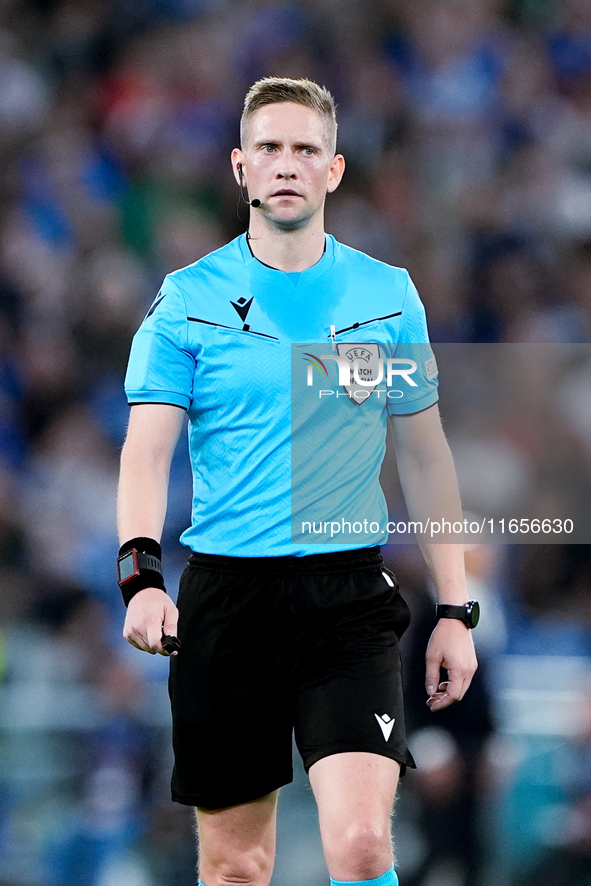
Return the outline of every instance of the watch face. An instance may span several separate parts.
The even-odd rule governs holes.
[[[480,617],[480,607],[478,601],[470,601],[467,605],[466,609],[467,621],[469,627],[474,629],[477,625]]]
[[[138,574],[137,563],[134,549],[117,560],[118,569],[118,579],[120,584],[127,581]]]

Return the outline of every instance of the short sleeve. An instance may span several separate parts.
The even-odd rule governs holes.
[[[125,382],[125,391],[130,405],[144,403],[166,403],[188,409],[192,400],[195,369],[195,355],[190,352],[187,343],[187,315],[184,298],[174,281],[167,276],[158,295],[133,339]]]
[[[396,389],[402,394],[398,399],[392,396],[388,397],[388,413],[393,414],[411,414],[426,409],[438,401],[438,373],[437,364],[429,340],[425,310],[412,280],[408,277],[402,313],[398,342],[393,356],[401,362],[396,365],[399,381]]]

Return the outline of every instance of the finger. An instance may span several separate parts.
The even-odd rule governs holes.
[[[428,707],[432,709],[435,704],[439,705],[439,703],[446,693],[447,683],[440,683],[436,691],[432,692],[426,702]]]
[[[165,635],[172,636],[177,636],[178,612],[176,608],[167,610],[163,621],[162,630]]]
[[[447,698],[446,694],[442,693],[438,693],[428,698],[427,705],[431,711],[436,711],[443,707],[447,706]]]
[[[464,679],[456,678],[449,681],[446,688],[445,693],[450,700],[449,703],[453,703],[462,699],[464,692]]]
[[[464,673],[459,673],[454,676],[451,676],[450,684],[447,691],[455,700],[462,700],[468,689],[471,683],[472,675]]]
[[[132,635],[124,637],[132,646],[141,651],[147,652],[151,654],[154,654],[153,650],[149,647],[145,638],[140,637],[136,640]]]
[[[155,653],[166,655],[163,649],[161,639],[162,641],[162,621],[160,617],[151,621],[147,627],[147,640],[149,648]]]
[[[150,623],[146,624],[143,620],[135,623],[128,611],[128,616],[124,625],[123,636],[131,645],[140,650],[154,654],[155,650],[151,641],[150,632]]]
[[[452,698],[446,692],[442,692],[430,697],[427,701],[427,705],[432,712],[444,709],[454,703],[456,700]]]
[[[432,710],[436,710],[447,706],[455,700],[448,694],[449,681],[445,681],[440,683],[437,689],[437,691],[432,694],[427,701],[427,706]]]
[[[451,680],[440,684],[439,691],[427,700],[427,704],[431,711],[441,710],[461,700],[470,684],[470,680],[456,678],[456,680]]]
[[[440,663],[438,660],[427,658],[427,663],[425,685],[426,691],[429,696],[433,696],[436,692],[439,683],[440,675]]]

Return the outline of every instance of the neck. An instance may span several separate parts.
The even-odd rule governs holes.
[[[274,268],[288,272],[303,271],[311,267],[321,259],[325,246],[325,237],[322,219],[312,221],[305,227],[295,230],[284,230],[273,227],[264,219],[253,215],[257,210],[251,211],[251,218],[249,226],[249,241],[252,252],[257,259]]]

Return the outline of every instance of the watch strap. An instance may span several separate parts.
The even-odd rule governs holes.
[[[436,615],[437,619],[443,618],[456,619],[462,621],[468,628],[473,629],[477,625],[480,611],[478,602],[471,600],[464,604],[459,605],[449,604],[437,604],[436,609]]]
[[[155,556],[138,551],[136,551],[136,560],[139,569],[147,569],[156,571],[162,574],[162,563],[161,559]]]

